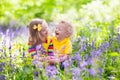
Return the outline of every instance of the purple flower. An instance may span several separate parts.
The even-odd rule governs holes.
[[[94,68],[91,68],[90,67],[89,72],[91,76],[95,76],[96,74],[96,72]]]
[[[84,57],[85,60],[87,60],[89,56],[87,52]]]
[[[73,74],[73,79],[77,79],[75,78],[79,77],[80,73],[80,69],[77,67],[78,68],[74,68],[71,70],[72,76]]]
[[[49,65],[47,66],[46,67],[46,72],[48,70],[53,71],[58,69],[53,65]]]
[[[37,51],[41,49],[42,47],[41,43],[40,45],[37,45],[36,48]]]
[[[81,52],[85,50],[86,50],[86,44],[85,44],[80,48],[79,52]]]
[[[94,49],[95,49],[95,40],[93,40],[91,44],[91,48]]]
[[[41,44],[40,44],[36,46],[36,51],[39,52],[39,51],[43,54],[47,53],[45,51],[45,50]]]
[[[99,51],[101,50],[97,50],[96,52],[95,50],[94,57],[100,56],[102,52]]]
[[[101,76],[103,71],[102,68],[99,68],[99,73]]]
[[[93,57],[88,57],[87,63],[90,64],[92,64],[93,63],[92,58]]]
[[[96,57],[101,55],[102,53],[103,52],[99,49],[97,50],[92,50],[90,53],[92,57]]]
[[[3,70],[3,68],[0,68],[0,72],[4,71]]]
[[[6,80],[5,76],[4,75],[0,75],[0,80]]]
[[[83,68],[89,64],[85,61],[82,61],[82,64],[80,64],[80,68]]]
[[[99,50],[103,53],[103,52],[107,51],[106,50],[109,46],[109,42],[108,42],[101,44],[98,49]]]
[[[53,76],[58,74],[58,72],[57,68],[53,65],[48,65],[48,67],[47,65],[45,69],[46,73],[46,74],[50,79],[54,77]]]
[[[77,60],[79,62],[82,60],[80,55],[78,51],[72,59],[73,60]]]
[[[90,54],[93,58],[95,51],[95,50],[91,50]]]
[[[42,70],[43,68],[43,64],[41,64],[43,63],[39,64],[39,69]]]
[[[3,62],[0,63],[0,68],[4,67],[5,65],[5,63]]]
[[[10,29],[7,29],[6,31],[6,35],[9,36],[10,32]]]
[[[64,67],[67,68],[69,65],[70,67],[70,62],[67,60],[63,62]]]
[[[34,65],[37,63],[36,60],[33,60],[32,63]]]
[[[38,71],[34,71],[34,75],[35,77],[38,76]]]
[[[41,70],[43,69],[43,63],[36,59],[35,58],[32,62],[33,66],[34,65]]]

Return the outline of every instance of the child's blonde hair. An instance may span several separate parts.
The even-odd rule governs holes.
[[[73,28],[72,24],[71,24],[68,22],[61,20],[63,21],[58,22],[61,24],[65,26],[66,32],[69,38],[73,33]]]
[[[40,31],[37,30],[39,29],[35,29],[33,28],[34,26],[42,25],[43,21],[44,20],[40,19],[36,18],[37,19],[32,19],[28,26],[29,27],[29,31],[30,35],[29,40],[30,43],[35,46],[41,43],[42,41],[41,40]],[[42,27],[43,26],[41,26],[41,27]]]

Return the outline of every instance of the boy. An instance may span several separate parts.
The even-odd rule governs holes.
[[[60,67],[63,71],[64,69],[64,67],[63,62],[67,60],[68,60],[69,56],[72,51],[72,44],[70,38],[73,32],[73,28],[71,24],[67,22],[63,21],[60,21],[56,29],[55,30],[55,36],[52,38],[53,42],[54,52],[55,56],[57,56],[59,60],[60,64]]]

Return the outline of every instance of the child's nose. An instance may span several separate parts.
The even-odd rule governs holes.
[[[57,31],[58,31],[57,27],[56,30]]]

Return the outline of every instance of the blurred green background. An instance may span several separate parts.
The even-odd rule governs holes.
[[[97,42],[101,42],[103,38],[107,38],[109,34],[115,30],[118,32],[116,29],[119,28],[120,24],[120,0],[1,0],[0,3],[0,29],[6,30],[9,27],[16,27],[27,26],[27,25],[32,18],[42,18],[46,20],[47,20],[48,23],[53,22],[54,24],[60,20],[66,20],[70,22],[74,25],[75,30],[75,34],[74,37],[78,37],[80,34],[80,36],[89,37],[89,39],[94,39],[92,38],[97,37]]]
[[[27,22],[31,19],[37,17],[46,19],[48,21],[53,21],[51,20],[56,19],[57,16],[59,16],[59,14],[67,14],[67,12],[71,10],[71,14],[72,13],[74,14],[70,16],[77,15],[78,15],[77,12],[80,12],[79,11],[82,6],[83,5],[88,3],[92,1],[93,0],[75,0],[77,1],[71,0],[3,0],[1,1],[0,2],[0,18],[1,22],[0,23],[1,25],[6,24],[10,24],[8,23],[12,20],[16,20],[14,21],[19,22],[19,24],[23,23],[23,24]],[[72,12],[75,11],[76,11],[76,13],[74,13]]]
[[[73,50],[72,54],[73,58],[75,56],[79,58],[82,57],[82,64],[79,60],[80,64],[87,65],[83,63],[86,61],[87,57],[89,62],[89,56],[91,52],[95,54],[100,52],[99,49],[101,50],[100,56],[96,57],[92,56],[93,57],[91,61],[93,61],[93,64],[85,66],[85,67],[88,71],[91,68],[96,68],[98,72],[100,67],[101,69],[102,67],[102,74],[97,74],[97,75],[93,77],[88,74],[89,72],[84,71],[80,73],[80,77],[78,75],[78,80],[81,78],[84,80],[119,80],[120,78],[120,25],[120,0],[1,0],[0,3],[0,59],[1,57],[0,62],[4,62],[7,64],[4,69],[5,69],[0,75],[5,75],[6,79],[17,80],[27,80],[31,78],[31,80],[33,80],[33,70],[30,59],[28,58],[24,58],[26,53],[28,53],[28,30],[27,26],[30,20],[34,18],[42,18],[46,20],[51,27],[49,28],[54,28],[57,22],[61,20],[65,20],[70,22],[73,24],[75,31],[73,37],[72,35]],[[62,76],[64,80],[71,78],[71,75],[67,76],[62,74],[60,77]],[[75,63],[74,70],[78,71],[76,65],[77,65],[75,60]],[[9,62],[10,63],[14,65],[15,63],[15,66],[9,66]],[[44,80],[47,80],[46,77],[44,77]],[[76,56],[76,53],[80,54]],[[27,61],[27,65],[26,67],[26,62],[24,61]],[[15,56],[16,58],[13,57]],[[94,71],[93,72],[95,75]]]

